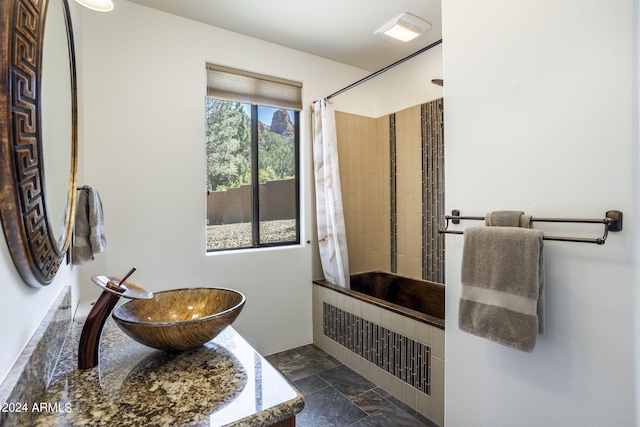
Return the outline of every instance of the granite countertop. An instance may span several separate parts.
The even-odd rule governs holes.
[[[78,370],[77,365],[77,346],[83,323],[73,322],[57,366],[42,402],[43,407],[35,419],[35,426],[259,426],[267,426],[292,417],[302,410],[304,403],[303,396],[289,384],[274,367],[255,351],[232,327],[228,327],[212,341],[197,349],[184,352],[169,353],[143,346],[125,335],[109,317],[102,334],[99,366],[88,370]]]

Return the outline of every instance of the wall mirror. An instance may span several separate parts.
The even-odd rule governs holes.
[[[4,60],[0,63],[1,77],[0,82],[0,213],[6,240],[15,265],[20,275],[29,286],[36,287],[51,284],[70,246],[75,212],[77,173],[77,108],[74,45],[68,0],[0,0],[0,54]]]

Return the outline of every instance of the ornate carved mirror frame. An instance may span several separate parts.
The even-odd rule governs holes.
[[[75,212],[77,177],[77,106],[74,44],[69,9],[67,0],[62,0],[63,13],[66,24],[71,82],[71,142],[71,151],[69,185],[61,235],[56,235],[60,227],[51,224],[46,197],[42,126],[41,92],[44,32],[49,0],[0,0],[0,109],[0,213],[5,236],[14,263],[21,277],[29,286],[38,287],[52,283],[70,245]]]

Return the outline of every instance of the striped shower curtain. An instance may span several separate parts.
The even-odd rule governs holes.
[[[315,182],[317,225],[319,250],[325,280],[332,284],[344,287],[349,287],[349,265],[343,207],[340,183],[335,117],[333,107],[327,100],[314,101],[312,106],[313,124],[313,150]]]

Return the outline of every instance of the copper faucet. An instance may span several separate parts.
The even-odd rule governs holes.
[[[121,279],[114,278],[110,276],[98,275],[92,277],[92,281],[104,290],[94,305],[87,318],[83,327],[79,343],[78,354],[78,369],[90,369],[98,365],[99,355],[99,344],[102,330],[107,318],[121,297],[136,299],[152,299],[154,295],[135,283],[126,281],[137,269],[134,267]]]

